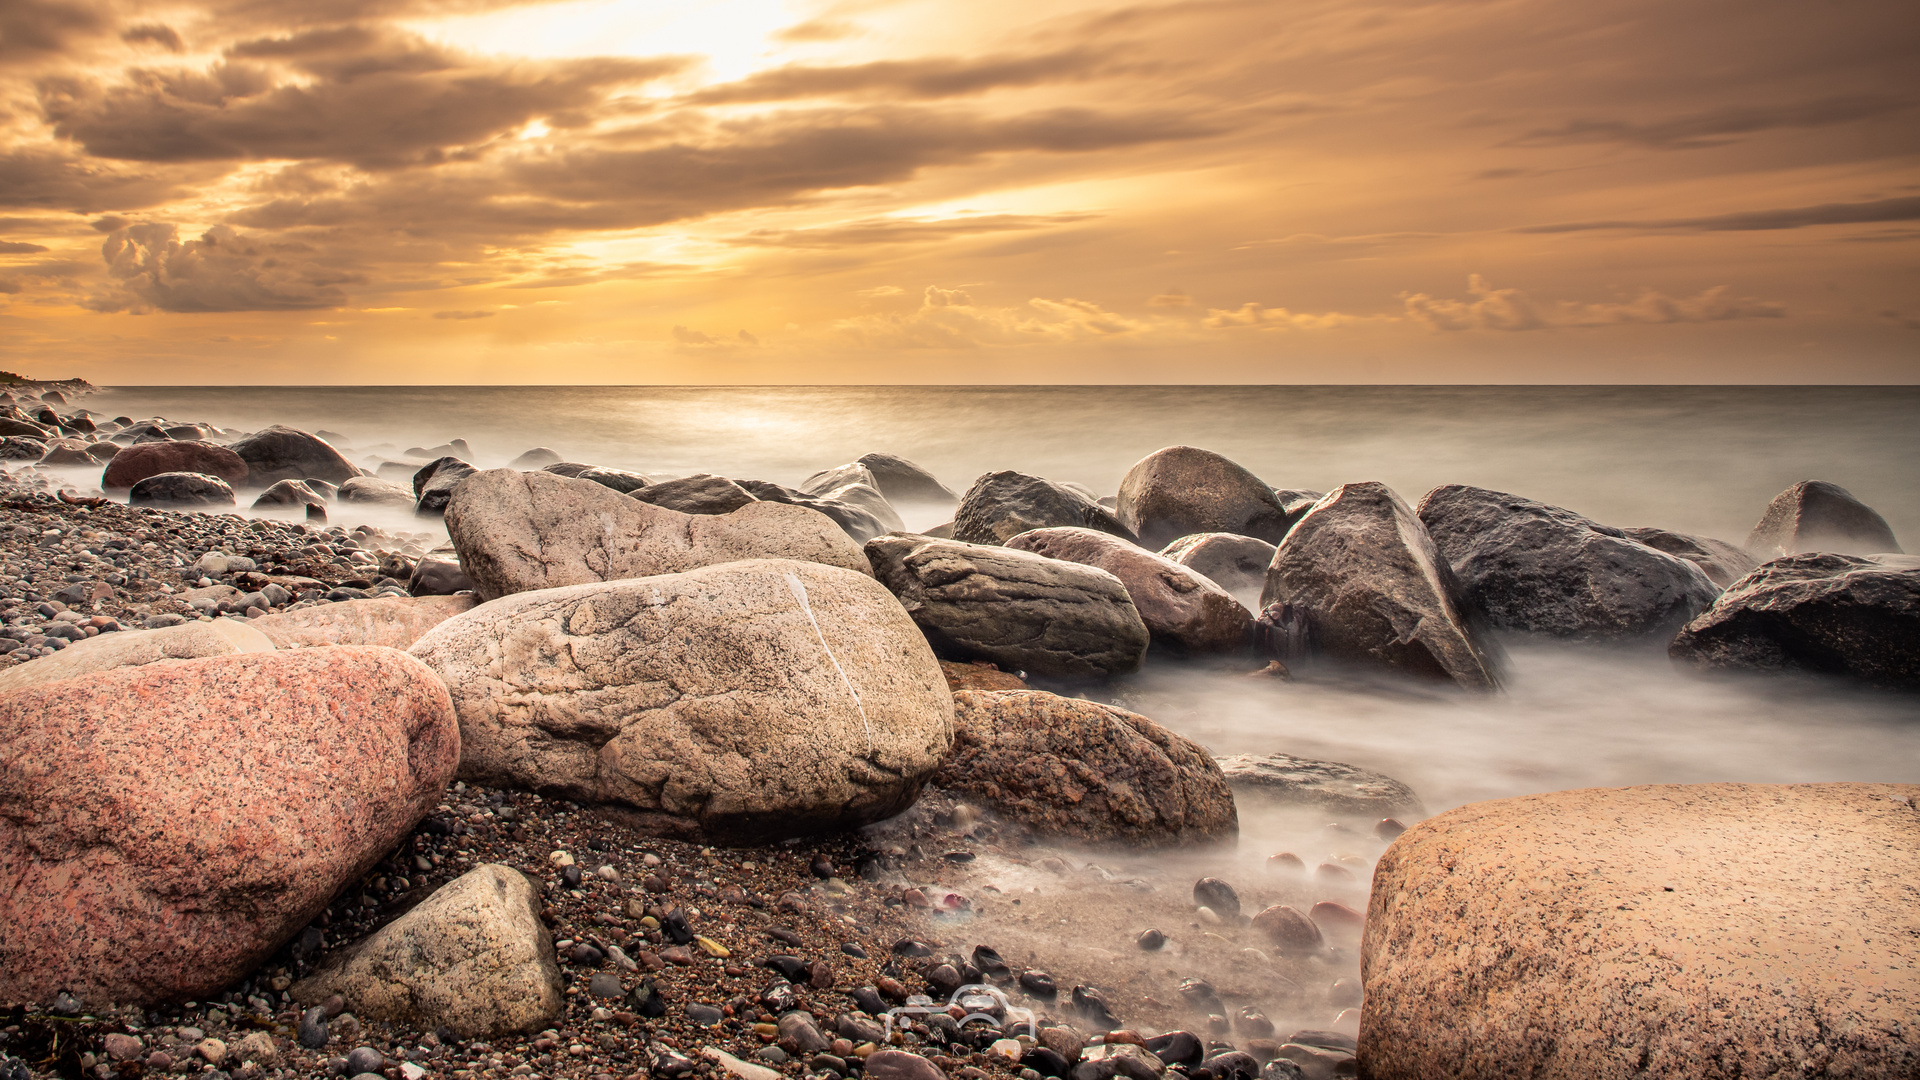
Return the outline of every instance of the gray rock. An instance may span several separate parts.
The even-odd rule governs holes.
[[[193,507],[236,506],[234,491],[227,482],[216,477],[195,473],[174,472],[154,475],[133,484],[129,494],[129,504],[136,506],[148,505],[192,508]]]
[[[386,506],[397,509],[404,508],[410,510],[416,506],[417,500],[407,487],[376,476],[361,476],[347,479],[339,485],[335,497],[339,502],[349,504]]]
[[[591,996],[609,1000],[618,999],[624,996],[625,992],[618,975],[608,970],[594,973],[589,982],[588,992]]]
[[[909,805],[951,746],[952,702],[937,662],[894,598],[870,578],[841,568],[791,560],[747,560],[671,574],[516,594],[460,614],[429,631],[410,650],[443,678],[452,696],[462,729],[461,776],[474,780],[636,808],[638,824],[663,833],[760,840],[851,828],[892,815]]]
[[[233,443],[229,448],[247,464],[249,483],[268,485],[283,479],[318,479],[337,484],[362,473],[338,451],[322,439],[303,431],[279,425],[275,425]]]
[[[473,466],[456,457],[443,457],[433,461],[416,472],[412,479],[412,486],[416,501],[416,513],[422,516],[437,516],[444,513],[455,489],[460,483],[477,472]]]
[[[906,1051],[886,1049],[873,1052],[866,1060],[863,1075],[868,1080],[946,1080],[946,1075],[940,1068],[924,1057]]]
[[[1277,546],[1256,538],[1229,533],[1213,532],[1184,536],[1168,544],[1159,554],[1204,576],[1244,602],[1255,601],[1264,585],[1266,572]]]
[[[301,1003],[318,1003],[337,992],[358,1016],[429,1029],[445,1026],[464,1039],[540,1030],[562,1017],[565,1007],[562,980],[550,934],[539,918],[539,890],[524,874],[510,867],[490,864],[479,867],[443,886],[418,905],[327,963],[319,972],[295,985],[292,995]]]
[[[1715,586],[1724,589],[1756,567],[1759,563],[1744,550],[1730,543],[1707,537],[1677,533],[1655,528],[1636,527],[1621,530],[1631,539],[1692,563],[1702,571]]]
[[[280,480],[268,487],[252,504],[254,511],[315,506],[325,507],[328,501],[305,482],[298,480]]]
[[[349,1076],[372,1073],[376,1074],[386,1065],[386,1057],[378,1050],[368,1046],[360,1046],[349,1052],[345,1060],[346,1068]]]
[[[1122,479],[1116,501],[1118,518],[1148,547],[1159,548],[1181,537],[1197,533],[1233,533],[1277,543],[1286,533],[1288,514],[1270,487],[1243,467],[1219,454],[1189,446],[1173,446],[1154,452],[1134,465]]]
[[[805,1012],[796,1011],[783,1014],[778,1021],[779,1038],[783,1041],[791,1040],[801,1054],[809,1055],[827,1050],[832,1043],[820,1032],[811,1015]]]
[[[1906,557],[1894,556],[1879,560],[1839,554],[1811,553],[1784,557],[1765,564],[1735,583],[1709,609],[1684,628],[1669,646],[1670,657],[1700,670],[1783,671],[1847,676],[1893,687],[1920,688],[1920,570]]]
[[[890,502],[898,504],[953,504],[958,502],[958,496],[940,482],[928,471],[910,460],[894,455],[876,452],[863,455],[856,463],[867,468],[876,487]]]
[[[631,493],[631,497],[643,502],[688,514],[718,515],[727,514],[757,500],[754,496],[730,479],[709,474],[698,474],[688,477],[652,484]]]
[[[1402,499],[1381,483],[1346,484],[1320,501],[1296,523],[1277,549],[1261,599],[1262,607],[1283,602],[1304,614],[1314,652],[1338,661],[1453,682],[1467,689],[1494,690],[1499,684],[1492,655],[1466,617],[1462,589],[1418,518]]]
[[[1427,812],[1412,788],[1390,777],[1344,763],[1297,758],[1283,753],[1263,756],[1239,755],[1217,759],[1238,801],[1315,809],[1342,816],[1377,820],[1385,817],[1422,818]]]
[[[409,594],[414,597],[447,596],[460,592],[475,590],[475,585],[456,558],[437,554],[430,554],[417,561],[410,576],[408,587]]]
[[[1809,480],[1794,485],[1773,499],[1745,543],[1746,550],[1762,561],[1804,552],[1827,552],[1847,554],[1903,553],[1885,519],[1846,490],[1829,482]]]
[[[605,467],[593,467],[578,472],[573,478],[590,481],[624,494],[631,494],[642,490],[650,485],[646,477],[638,473]]]
[[[47,444],[39,439],[23,436],[10,436],[0,440],[0,459],[19,461],[38,461],[45,455]]]
[[[1231,594],[1207,578],[1171,560],[1106,533],[1084,528],[1046,528],[1026,531],[1008,540],[1005,547],[1106,570],[1120,580],[1155,643],[1179,655],[1222,654],[1238,652],[1246,646],[1253,616]]]
[[[1711,604],[1719,591],[1696,565],[1627,537],[1622,530],[1601,525],[1564,509],[1514,495],[1451,484],[1429,492],[1418,508],[1421,522],[1465,590],[1466,597],[1495,628],[1580,640],[1621,641],[1653,639],[1665,640]]]
[[[480,472],[460,484],[446,512],[447,528],[461,564],[483,601],[519,592],[599,581],[673,573],[739,559],[796,558],[872,573],[860,549],[830,521],[807,509],[757,501],[723,516],[688,515],[641,502],[590,481],[563,478],[546,472],[520,473],[505,469]]]
[[[867,542],[866,554],[876,575],[897,596],[939,656],[956,661],[986,660],[1005,670],[1052,677],[1098,678],[1137,670],[1149,643],[1149,632],[1120,580],[1104,570],[1000,547],[906,535],[888,535]]]
[[[555,451],[546,447],[535,447],[523,453],[510,462],[508,467],[523,471],[541,469],[553,464],[561,463],[564,459]]]
[[[900,528],[899,517],[886,507],[889,517],[885,520],[858,502],[813,495],[770,482],[754,480],[738,480],[738,484],[758,500],[806,507],[826,515],[842,528],[855,542],[862,543],[873,537]],[[878,499],[878,492],[868,489],[874,499]],[[860,502],[871,501],[862,496]]]
[[[540,470],[546,472],[568,478],[578,478],[580,474],[596,467],[588,464],[573,462],[558,462],[544,467]]]
[[[301,1046],[315,1050],[324,1048],[331,1038],[325,1007],[316,1005],[305,1009],[302,1013],[297,1029],[297,1040]]]
[[[1064,526],[1092,528],[1137,543],[1138,537],[1111,512],[1082,489],[1014,471],[1003,471],[981,475],[963,497],[954,517],[954,539],[967,543],[997,545],[1031,529]]]

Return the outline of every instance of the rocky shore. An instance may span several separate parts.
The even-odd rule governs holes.
[[[1134,465],[1114,497],[1019,472],[989,473],[958,494],[909,461],[877,452],[788,486],[752,478],[644,476],[531,450],[507,469],[477,468],[463,443],[358,464],[323,434],[91,415],[82,384],[14,387],[0,416],[10,470],[0,485],[0,858],[13,882],[0,906],[0,1070],[83,1078],[491,1077],[1255,1080],[1337,1076],[1574,1075],[1573,1053],[1619,1061],[1590,1074],[1773,1075],[1763,1060],[1799,1058],[1854,1076],[1920,1063],[1920,1034],[1898,1018],[1920,999],[1907,946],[1861,950],[1911,931],[1912,902],[1860,902],[1861,933],[1817,928],[1772,952],[1719,943],[1711,911],[1831,873],[1843,892],[1912,879],[1920,789],[1890,785],[1655,789],[1478,804],[1431,819],[1406,784],[1347,765],[1288,756],[1225,758],[1143,716],[1084,694],[1143,667],[1200,664],[1271,679],[1409,678],[1471,696],[1500,691],[1504,641],[1522,635],[1665,652],[1686,667],[1920,687],[1920,571],[1874,512],[1831,483],[1801,483],[1772,502],[1744,546],[1650,528],[1620,529],[1517,495],[1449,485],[1412,504],[1376,482],[1321,493],[1279,488],[1210,451],[1172,446]],[[1660,915],[1657,933],[1698,943],[1723,961],[1663,973],[1739,1001],[1760,999],[1772,963],[1819,984],[1842,969],[1884,988],[1869,1004],[1808,993],[1776,1025],[1690,1063],[1683,1048],[1726,1017],[1683,1007],[1614,1008],[1535,978],[1553,967],[1485,944],[1610,964],[1645,900],[1508,927],[1585,901],[1572,885],[1503,905],[1474,890],[1602,873],[1581,815],[1624,815],[1681,833],[1704,827],[1720,861],[1740,861],[1746,831],[1821,829],[1837,839],[1807,867],[1769,855],[1725,876],[1688,879],[1687,911]],[[1312,847],[1272,852],[1262,874],[1191,874],[1182,856],[1234,843],[1244,808],[1282,808],[1325,822]],[[1450,1018],[1492,1003],[1505,1024],[1462,1044]],[[950,523],[908,533],[897,506],[943,507]],[[329,524],[350,506],[383,508],[387,524]],[[1629,875],[1613,892],[1678,887]],[[1604,982],[1570,959],[1575,984]]]

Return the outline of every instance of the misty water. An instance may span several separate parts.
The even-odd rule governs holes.
[[[1878,510],[1909,547],[1920,544],[1920,391],[1913,388],[1245,387],[320,388],[127,388],[81,402],[95,413],[203,422],[250,430],[276,423],[339,433],[350,458],[367,467],[460,437],[474,449],[474,465],[494,467],[537,445],[573,460],[669,477],[701,472],[790,483],[875,450],[916,460],[959,493],[982,472],[1011,468],[1112,493],[1130,465],[1159,447],[1185,443],[1225,453],[1277,487],[1325,490],[1347,481],[1382,480],[1411,502],[1445,482],[1485,486],[1561,505],[1613,526],[1653,526],[1742,542],[1772,496],[1801,479],[1835,481]],[[1659,647],[1619,650],[1508,640],[1505,692],[1475,697],[1423,685],[1328,678],[1289,683],[1246,677],[1245,668],[1192,666],[1155,658],[1140,674],[1086,693],[1136,710],[1222,755],[1283,753],[1360,765],[1411,784],[1431,814],[1477,800],[1580,787],[1707,781],[1920,781],[1920,697],[1783,677],[1706,679],[1673,669]],[[1351,947],[1308,962],[1269,960],[1247,930],[1196,923],[1188,887],[1205,873],[1234,882],[1249,913],[1270,902],[1337,901],[1365,909],[1367,867],[1383,847],[1358,821],[1342,834],[1322,816],[1243,805],[1237,846],[1143,857],[1066,851],[1066,875],[1036,871],[1032,861],[984,858],[968,872],[980,913],[951,940],[991,942],[1012,958],[1032,956],[1113,988],[1148,1028],[1197,1023],[1175,1003],[1173,982],[1191,975],[1215,981],[1228,1005],[1260,1006],[1278,1025],[1327,1026],[1339,1010],[1327,987],[1358,969]],[[1275,876],[1265,858],[1280,850],[1360,868],[1350,887]],[[1138,953],[1132,935],[1153,924],[1174,937],[1162,954]],[[900,507],[909,528],[926,528],[950,517],[950,507]],[[433,526],[393,517],[374,524],[411,529]],[[356,523],[348,508],[336,507],[335,522]]]

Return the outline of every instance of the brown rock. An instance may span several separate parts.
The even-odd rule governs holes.
[[[48,443],[44,456],[40,459],[40,464],[50,466],[83,466],[95,464],[95,460],[87,451],[88,443],[75,439],[57,439]]]
[[[864,1075],[870,1080],[946,1080],[946,1074],[934,1063],[916,1054],[898,1050],[879,1050],[869,1055],[865,1060]]]
[[[249,479],[249,468],[246,462],[231,449],[203,442],[178,442],[171,441],[138,444],[124,449],[112,457],[102,476],[101,486],[108,490],[128,489],[141,480],[164,473],[179,472],[199,473],[214,476],[233,484],[243,483]]]
[[[143,1003],[203,998],[250,972],[397,843],[438,800],[458,761],[458,733],[446,690],[425,666],[393,649],[347,647],[328,650],[251,653],[114,670],[23,689],[0,699],[0,862],[9,885],[0,905],[0,1000],[47,1000],[63,987],[92,1000]]]
[[[1730,543],[1708,537],[1677,533],[1650,527],[1636,527],[1621,530],[1629,537],[1643,544],[1693,563],[1717,586],[1723,590],[1756,567],[1759,563],[1744,550]]]
[[[1256,603],[1275,550],[1275,545],[1255,538],[1228,533],[1202,533],[1179,537],[1160,551],[1161,555],[1205,577],[1248,604]]]
[[[1343,904],[1331,901],[1323,901],[1313,905],[1308,917],[1329,936],[1354,941],[1358,941],[1364,927],[1365,915]]]
[[[1016,676],[999,670],[993,665],[984,663],[963,663],[941,660],[940,666],[950,691],[969,690],[1023,690],[1029,688],[1027,684]]]
[[[1176,445],[1152,453],[1132,467],[1121,482],[1116,500],[1118,517],[1147,546],[1157,549],[1179,538],[1198,533],[1234,533],[1276,544],[1285,534],[1289,516],[1271,487],[1240,465],[1209,450]]]
[[[1745,543],[1746,550],[1762,562],[1803,552],[1822,552],[1859,555],[1903,552],[1886,520],[1845,489],[1828,482],[1809,480],[1794,485],[1773,499]]]
[[[956,721],[953,753],[931,782],[940,787],[977,797],[1003,815],[1019,820],[1040,832],[1089,842],[1156,846],[1227,840],[1237,835],[1237,816],[1226,780],[1204,748],[1146,718],[1109,705],[1037,691],[963,691],[954,695]]]
[[[232,452],[248,464],[248,478],[253,485],[264,487],[282,479],[319,480],[336,485],[363,473],[325,440],[306,432],[281,425],[274,425],[232,443]]]
[[[250,626],[271,640],[276,648],[334,645],[376,645],[405,650],[436,625],[475,606],[478,601],[470,596],[389,597],[346,601],[270,615],[250,621]]]
[[[1291,906],[1275,905],[1263,910],[1253,917],[1251,926],[1264,933],[1275,946],[1285,953],[1307,953],[1318,952],[1324,944],[1321,931],[1311,918]]]
[[[73,678],[91,673],[163,662],[251,652],[271,652],[275,647],[272,640],[255,628],[254,621],[221,618],[205,623],[196,621],[153,630],[114,632],[76,642],[68,648],[0,671],[0,694],[30,686]]]
[[[1363,1074],[1384,1080],[1441,1076],[1574,1078],[1682,1077],[1714,1080],[1762,1076],[1911,1076],[1920,1054],[1920,946],[1915,912],[1920,910],[1920,786],[1883,784],[1750,785],[1729,783],[1567,791],[1468,805],[1414,826],[1387,850],[1376,870],[1361,964],[1366,991],[1359,1048]]]
[[[1245,647],[1253,617],[1230,593],[1204,576],[1158,554],[1103,532],[1082,528],[1045,528],[1026,531],[1006,541],[1006,547],[1105,570],[1121,580],[1155,643],[1179,654],[1231,653]]]

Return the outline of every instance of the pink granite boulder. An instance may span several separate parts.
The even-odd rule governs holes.
[[[106,490],[124,490],[149,477],[172,472],[188,472],[214,476],[237,486],[248,479],[250,471],[246,462],[232,449],[204,442],[169,441],[136,444],[123,449],[112,457],[103,473],[101,485]]]
[[[1205,576],[1166,557],[1106,533],[1079,527],[1055,527],[1030,530],[1005,541],[1006,547],[1105,570],[1121,580],[1156,644],[1181,654],[1231,653],[1246,646],[1253,617],[1229,592]]]
[[[428,668],[404,653],[379,647],[346,647],[240,654],[106,671],[23,689],[0,699],[0,928],[0,1001],[45,1001],[64,988],[92,1001],[140,1004],[206,997],[255,968],[402,839],[438,800],[459,763],[459,732],[447,690]]]
[[[471,595],[459,596],[384,597],[346,601],[269,615],[250,622],[280,649],[336,645],[375,645],[407,650],[431,628],[474,607],[477,602]]]

